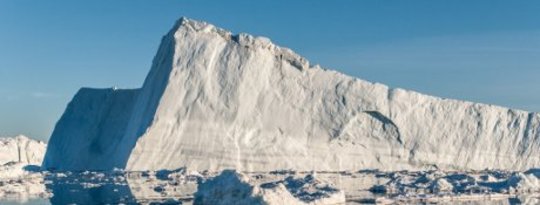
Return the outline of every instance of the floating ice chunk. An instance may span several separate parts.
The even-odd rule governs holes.
[[[200,184],[196,193],[194,204],[267,204],[271,205],[286,204],[294,204],[303,205],[308,204],[313,205],[336,204],[345,204],[345,196],[344,192],[337,189],[316,179],[313,175],[309,175],[303,178],[297,178],[289,177],[284,180],[259,184],[246,175],[232,170],[225,170],[219,175]]]

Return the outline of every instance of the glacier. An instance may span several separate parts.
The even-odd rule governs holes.
[[[192,170],[206,170],[215,171],[230,169],[247,172],[265,172],[274,170],[331,171],[374,169],[387,170],[415,170],[435,168],[451,170],[488,169],[522,170],[540,166],[540,114],[484,104],[435,97],[359,79],[314,65],[289,49],[274,45],[268,38],[233,33],[204,22],[181,17],[163,39],[142,88],[132,90],[83,88],[75,96],[58,122],[51,137],[42,167],[53,170],[110,170],[117,168],[133,171],[186,168]]]

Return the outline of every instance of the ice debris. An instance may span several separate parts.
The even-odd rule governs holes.
[[[231,170],[225,170],[219,175],[213,178],[208,179],[200,184],[197,191],[194,196],[195,198],[194,204],[277,204],[296,204],[301,205],[308,204],[312,205],[335,204],[345,204],[345,196],[344,192],[318,180],[312,175],[308,175],[302,178],[288,177],[283,180],[264,183],[258,183],[247,175]]]

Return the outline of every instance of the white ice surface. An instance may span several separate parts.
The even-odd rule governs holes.
[[[22,135],[14,137],[10,137],[0,138],[0,165],[5,164],[9,162],[18,162],[26,164],[40,165],[43,159],[46,149],[46,145],[43,141],[34,140]]]
[[[216,177],[208,179],[199,185],[197,191],[194,195],[194,204],[213,204],[217,205],[222,204],[257,204],[278,205],[283,204],[308,205],[341,204],[345,204],[345,196],[344,192],[335,188],[316,179],[312,174],[302,178],[289,177],[283,180],[261,183],[255,179],[250,178],[250,176],[230,170],[225,170]]]
[[[192,170],[213,170],[234,169],[242,171],[267,171],[282,169],[328,171],[357,170],[371,168],[386,170],[417,169],[436,167],[443,169],[500,169],[523,170],[540,165],[540,114],[490,105],[440,98],[369,82],[315,66],[290,50],[274,45],[268,39],[244,34],[235,35],[207,23],[182,18],[163,39],[143,87],[136,90],[81,91],[73,100],[54,130],[43,167],[65,170],[105,170],[119,167],[128,170],[156,170],[186,167]]]

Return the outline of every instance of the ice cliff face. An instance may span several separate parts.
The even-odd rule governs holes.
[[[97,90],[83,89],[77,94],[56,126],[47,151],[44,167],[67,170],[124,168],[128,170],[146,170],[173,169],[185,166],[197,170],[218,170],[230,168],[246,171],[266,171],[280,169],[311,170],[355,170],[373,168],[388,170],[425,168],[434,166],[447,169],[482,169],[486,168],[523,169],[540,165],[540,114],[532,113],[489,105],[438,98],[400,89],[391,89],[384,85],[365,81],[311,65],[307,61],[290,50],[276,46],[267,39],[243,34],[235,35],[207,23],[182,18],[163,39],[150,72],[142,88],[137,90]]]
[[[31,139],[25,136],[20,135],[12,138],[0,138],[0,165],[12,162],[24,164],[28,164],[37,165],[41,164],[45,153],[46,148],[46,144],[44,142]]]
[[[139,90],[96,89],[83,88],[76,95],[57,124],[49,141],[50,148],[47,151],[43,164],[45,167],[63,170],[72,170],[70,169],[83,170],[89,169],[96,170],[109,170],[115,167],[123,167],[125,163],[118,151],[127,145],[122,140],[125,132],[130,114]]]

